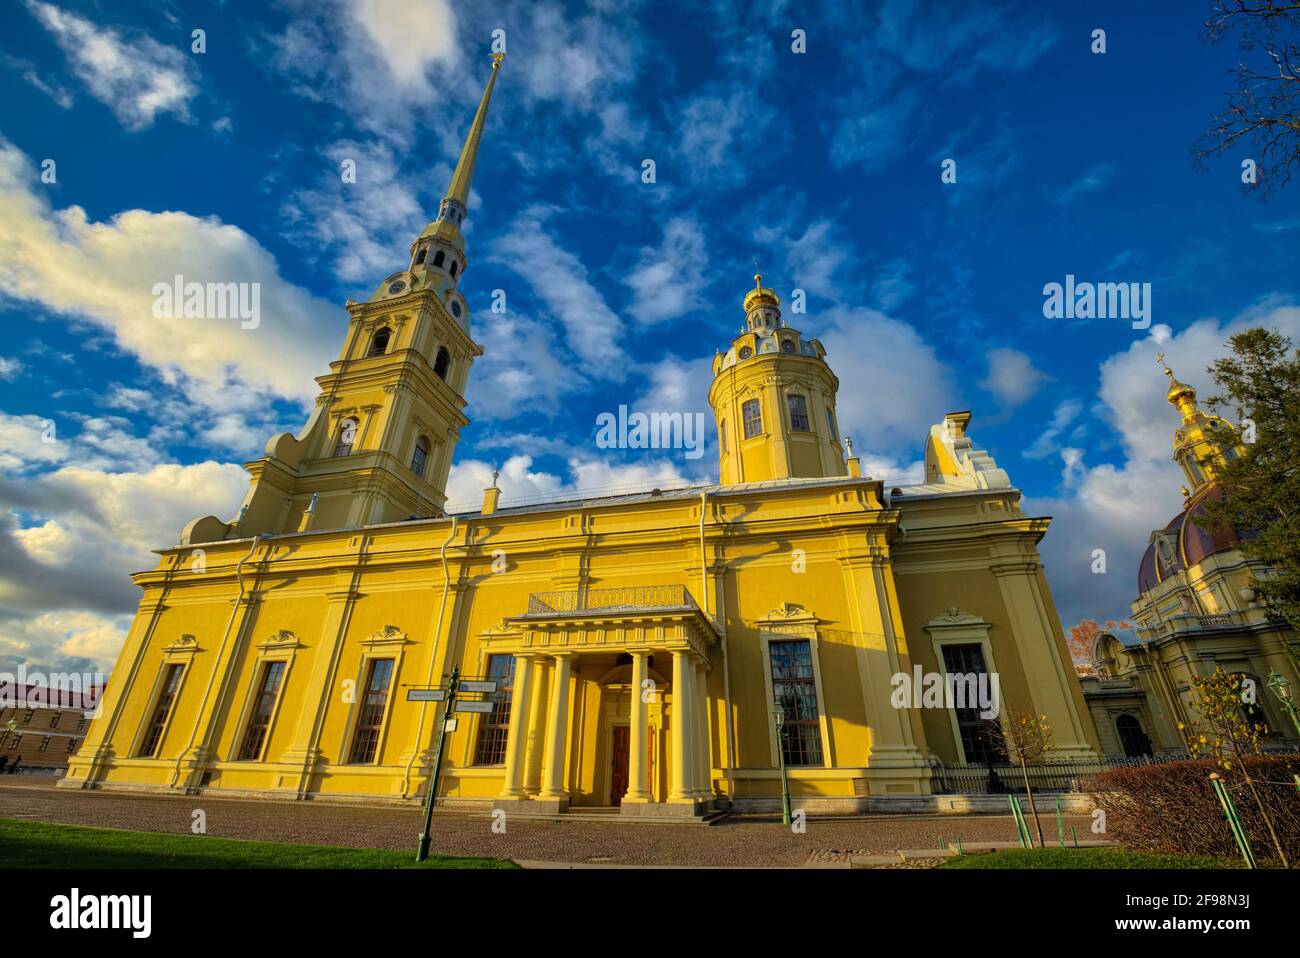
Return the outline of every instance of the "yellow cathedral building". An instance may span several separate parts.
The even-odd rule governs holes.
[[[153,570],[133,576],[143,594],[101,706],[62,786],[269,797],[416,802],[427,792],[442,724],[450,720],[437,799],[442,805],[550,814],[597,806],[651,819],[773,807],[786,766],[793,800],[811,812],[842,812],[933,804],[939,764],[984,762],[992,745],[975,709],[895,707],[894,677],[949,673],[998,675],[1002,706],[1047,716],[1057,758],[1093,760],[1099,751],[1037,550],[1050,520],[1024,515],[1008,475],[968,436],[969,412],[948,413],[924,437],[925,475],[921,483],[887,488],[844,453],[835,407],[838,382],[821,343],[784,323],[777,294],[757,280],[743,301],[745,328],[715,359],[709,399],[718,427],[719,483],[509,507],[493,482],[477,511],[446,514],[446,487],[474,359],[492,346],[474,340],[470,308],[459,287],[468,262],[462,232],[475,162],[500,64],[498,56],[437,217],[411,244],[409,262],[381,282],[367,302],[347,302],[349,322],[304,430],[271,438],[262,457],[245,465],[252,481],[234,520],[194,519]],[[455,667],[461,676],[498,683],[472,712],[407,698],[412,691],[444,685]]]

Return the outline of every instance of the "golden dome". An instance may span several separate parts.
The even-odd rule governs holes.
[[[1178,406],[1183,402],[1196,399],[1196,392],[1194,388],[1176,379],[1172,371],[1164,362],[1164,353],[1158,355],[1158,360],[1162,366],[1164,372],[1170,381],[1170,386],[1167,392],[1167,400],[1171,405]]]

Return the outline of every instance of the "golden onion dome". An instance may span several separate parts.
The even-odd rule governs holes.
[[[756,287],[749,292],[744,299],[744,309],[747,314],[754,308],[761,305],[776,307],[780,305],[780,299],[772,289],[762,286],[761,282],[762,278],[761,274],[756,273],[754,277]]]

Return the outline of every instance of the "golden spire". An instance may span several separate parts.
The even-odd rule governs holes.
[[[1157,353],[1157,361],[1170,381],[1170,386],[1167,392],[1167,401],[1181,412],[1185,422],[1190,422],[1200,413],[1196,403],[1196,392],[1193,387],[1176,379],[1173,372],[1165,362],[1165,353]]]
[[[488,109],[498,70],[504,57],[503,53],[496,53],[492,55],[493,64],[491,73],[444,199],[457,201],[463,208],[467,209],[471,182]]]

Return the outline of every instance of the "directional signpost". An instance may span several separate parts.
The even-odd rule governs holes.
[[[446,735],[455,728],[454,712],[490,713],[495,705],[491,700],[462,700],[457,698],[458,694],[469,693],[491,694],[497,692],[497,682],[493,680],[460,680],[458,667],[453,667],[447,686],[443,688],[414,688],[408,690],[407,701],[429,703],[445,702],[447,706],[443,713],[433,768],[425,798],[423,827],[419,837],[417,861],[427,861],[430,844],[430,833],[432,814],[436,798]]]

